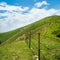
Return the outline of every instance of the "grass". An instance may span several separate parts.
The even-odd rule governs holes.
[[[0,39],[1,43],[4,42],[10,38],[14,35],[18,33],[19,30],[20,32],[22,28],[21,28],[11,31],[3,33],[0,33]],[[3,39],[3,37],[4,37],[4,38]]]
[[[12,43],[7,45],[7,44],[3,46],[0,47],[0,59],[3,60],[32,60],[32,57],[29,49],[25,43],[24,41],[16,41]],[[16,44],[16,42],[17,42],[17,43]]]

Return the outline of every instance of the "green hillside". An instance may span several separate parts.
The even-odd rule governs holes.
[[[35,60],[37,59],[33,57],[36,55],[37,57],[38,53],[38,33],[40,33],[40,59],[43,60],[60,60],[60,16],[49,16],[51,17],[47,17],[43,19],[28,25],[23,27],[9,32],[1,33],[0,34],[0,59],[3,60],[15,60],[13,59],[18,60]],[[27,46],[29,46],[29,40],[31,36],[31,49]]]
[[[5,41],[14,35],[18,33],[18,31],[21,31],[23,29],[21,28],[11,31],[3,33],[0,33],[0,39],[1,43]]]

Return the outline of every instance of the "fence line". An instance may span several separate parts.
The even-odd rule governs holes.
[[[34,52],[34,48],[37,49],[37,56],[38,60],[40,60],[40,33],[37,33],[37,40],[35,39],[33,40],[36,40],[37,44],[34,45],[33,41],[32,43],[32,35],[33,35],[32,32],[27,32],[29,33],[25,34],[25,40],[30,50],[34,57],[35,54],[36,56],[35,50]],[[32,46],[33,44],[33,48]],[[33,37],[33,38],[34,38],[35,37]],[[37,47],[36,48],[36,46],[37,46]]]

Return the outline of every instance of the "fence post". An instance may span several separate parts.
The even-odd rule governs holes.
[[[29,34],[29,48],[31,48],[31,31]]]
[[[40,33],[38,33],[38,60],[40,60]]]
[[[1,45],[1,40],[0,43]]]

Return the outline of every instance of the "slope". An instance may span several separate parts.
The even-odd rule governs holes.
[[[19,30],[18,33],[16,33],[8,39],[6,41],[3,46],[3,43],[2,46],[0,48],[1,48],[0,51],[1,54],[0,55],[1,57],[0,58],[4,58],[2,55],[3,52],[3,55],[6,53],[2,51],[6,51],[5,50],[7,51],[7,47],[8,49],[9,47],[9,45],[13,47],[13,45],[16,49],[18,46],[20,46],[20,44],[22,44],[21,42],[22,41],[20,40],[25,41],[23,44],[25,47],[24,43],[25,44],[26,41],[27,43],[29,40],[29,34],[31,31],[31,45],[32,51],[27,53],[33,53],[35,55],[37,55],[38,51],[37,53],[38,49],[37,51],[38,46],[37,48],[38,42],[38,34],[36,33],[40,33],[41,34],[40,38],[41,36],[40,40],[41,38],[40,43],[40,50],[41,54],[40,52],[41,57],[40,55],[41,60],[59,60],[60,58],[60,16],[52,16],[45,18],[36,22],[22,28],[20,32]],[[18,42],[19,40],[20,43],[19,45],[17,45],[16,45]],[[19,49],[18,47],[18,50],[15,52],[18,53]],[[9,51],[8,54],[10,56],[9,54],[10,50],[9,48],[8,50]],[[31,58],[33,57],[28,58],[28,56],[26,59],[26,60],[27,60],[27,58],[29,59],[32,60],[29,58]],[[27,46],[24,48],[28,48],[28,43]],[[25,50],[27,51],[31,51],[30,50],[29,48],[28,50]],[[23,51],[23,47],[22,46],[19,48],[22,48]],[[21,54],[17,54],[20,56],[24,54],[19,55]],[[26,51],[24,50],[23,54],[25,52]],[[25,60],[25,59],[21,59],[21,60]],[[7,59],[9,60],[9,57]],[[12,57],[12,52],[11,55]],[[15,41],[15,45],[14,44]],[[25,54],[27,55],[29,54]],[[17,58],[16,60],[18,60]]]
[[[0,42],[3,43],[4,42],[11,37],[17,33],[19,32],[17,31],[21,31],[22,28],[20,28],[12,31],[1,33],[0,34]]]

